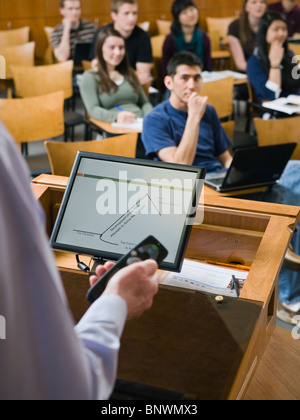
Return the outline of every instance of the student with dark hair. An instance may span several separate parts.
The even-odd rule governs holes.
[[[92,118],[106,122],[131,123],[138,117],[144,117],[152,108],[135,72],[130,66],[125,46],[125,42],[121,34],[112,27],[107,27],[99,32],[96,44],[96,55],[99,65],[97,70],[89,70],[84,73],[80,85],[80,92],[83,102],[88,113]]]
[[[175,53],[183,51],[190,51],[197,55],[203,65],[203,70],[211,71],[212,69],[211,49],[210,40],[206,32],[199,28],[199,14],[196,4],[191,0],[175,0],[172,6],[173,21],[170,34],[166,37],[163,47],[162,68],[162,72],[163,78],[167,73],[167,65],[169,61]]]
[[[107,27],[112,27],[120,33],[125,40],[126,47],[131,67],[135,70],[142,86],[143,85],[151,83],[153,78],[151,74],[152,65],[153,61],[151,44],[149,35],[137,25],[138,13],[138,4],[136,0],[112,0],[111,5],[111,15],[113,22],[108,25],[101,27],[97,32],[94,37],[91,53],[91,60],[93,60],[93,67],[96,68],[97,64],[94,60],[95,54],[95,46],[98,35],[101,30]]]
[[[297,4],[297,0],[282,0],[274,3],[269,3],[268,10],[278,12],[284,15],[286,19],[288,28],[288,37],[300,37],[300,8]]]
[[[273,100],[279,97],[286,97],[290,94],[300,94],[300,79],[293,77],[295,66],[297,66],[293,59],[294,54],[288,49],[287,39],[288,35],[287,24],[285,18],[280,13],[274,12],[267,12],[261,19],[260,25],[257,37],[256,47],[254,53],[250,58],[247,64],[247,74],[257,100],[260,102],[268,100]]]
[[[230,165],[232,158],[230,153],[231,143],[221,125],[217,114],[214,108],[207,104],[207,97],[200,97],[201,88],[203,83],[201,71],[202,65],[201,61],[194,53],[183,51],[174,55],[168,64],[167,71],[168,75],[164,79],[166,87],[170,90],[170,98],[153,109],[144,119],[142,138],[148,157],[163,161],[182,164],[204,166],[209,172],[221,171]]]
[[[92,42],[95,33],[98,27],[92,22],[81,19],[81,0],[60,0],[60,13],[63,18],[62,22],[54,28],[51,37],[51,42],[55,58],[61,62],[67,61],[69,58],[74,59],[75,48],[77,43],[82,42]]]

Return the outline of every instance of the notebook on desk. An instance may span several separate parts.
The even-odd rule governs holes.
[[[212,175],[208,174],[204,183],[218,192],[228,192],[246,189],[268,186],[275,184],[280,178],[296,147],[296,143],[289,143],[285,144],[258,147],[244,148],[236,150],[230,167],[227,172]]]

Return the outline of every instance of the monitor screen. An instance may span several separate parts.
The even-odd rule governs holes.
[[[160,264],[160,268],[167,269],[171,271],[180,271],[194,219],[205,176],[205,170],[198,167],[173,164],[82,152],[78,152],[50,240],[51,246],[55,249],[88,255],[106,260],[116,261],[149,235],[156,237],[168,250],[168,257]]]

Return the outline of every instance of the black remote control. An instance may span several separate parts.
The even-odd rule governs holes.
[[[117,263],[98,280],[88,291],[87,295],[87,299],[92,303],[102,294],[106,287],[108,282],[113,275],[122,268],[128,265],[145,260],[150,259],[154,259],[159,264],[163,261],[168,254],[168,252],[165,248],[157,239],[152,236],[149,236],[135,247],[127,254],[120,258]]]

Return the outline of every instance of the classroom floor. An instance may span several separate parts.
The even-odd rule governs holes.
[[[235,121],[234,148],[253,146],[257,144],[255,136],[251,126],[250,133],[245,133],[246,121],[246,107],[244,101],[239,103],[235,103]],[[33,178],[34,177],[42,173],[51,173],[50,167],[46,151],[44,146],[44,142],[37,142],[28,144],[28,155],[25,159],[28,165]],[[75,129],[75,141],[84,141],[84,129],[80,126]],[[277,326],[285,329],[291,331],[293,326],[283,322],[277,318]],[[80,98],[76,98],[76,112],[84,111],[83,110]],[[63,136],[62,136],[54,140],[63,142],[64,140]],[[90,140],[94,140],[96,136],[95,132]]]

